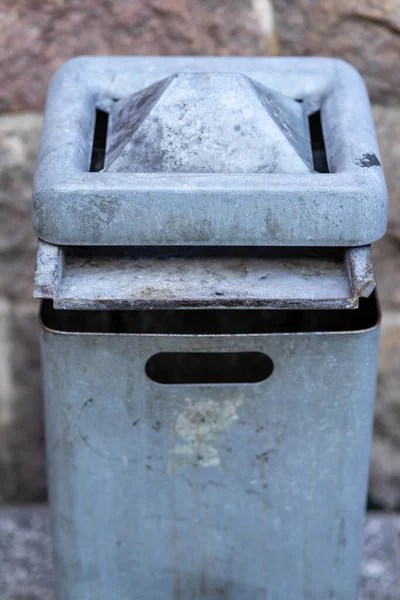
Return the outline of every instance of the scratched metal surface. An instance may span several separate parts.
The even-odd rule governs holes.
[[[125,248],[116,250],[103,248],[96,253],[96,248],[62,248],[39,241],[34,295],[38,298],[52,298],[57,309],[109,309],[239,307],[339,309],[358,308],[359,297],[370,296],[375,284],[370,247],[350,249],[255,249],[223,248],[193,251],[160,249],[145,253],[143,249]]]
[[[80,57],[67,62],[56,74],[50,86],[34,188],[33,220],[39,238],[60,245],[181,245],[360,246],[372,243],[384,234],[387,218],[387,195],[367,92],[361,77],[348,63],[331,58],[291,58],[115,57]],[[89,172],[96,112],[98,106],[110,111],[110,155],[103,172]],[[316,172],[311,168],[307,135],[302,119],[320,109],[329,173]],[[115,151],[124,164],[122,172],[108,172],[113,170]],[[134,160],[131,147],[137,142],[142,154]],[[243,74],[254,82],[245,89],[237,83],[246,80]],[[171,82],[167,90],[159,82],[167,78]],[[140,91],[155,84],[158,92]],[[206,98],[209,85],[214,90],[212,99]],[[191,73],[197,85],[186,85]],[[193,88],[199,101],[192,101]],[[285,159],[292,152],[292,165]],[[142,132],[135,138],[137,127]]]
[[[378,328],[361,331],[224,335],[70,334],[45,330],[42,341],[49,481],[52,506],[59,599],[130,600],[133,589],[137,600],[182,600],[189,598],[244,600],[305,600],[327,598],[346,600],[355,598],[360,559],[377,362]],[[257,384],[193,385],[160,385],[145,374],[146,361],[158,352],[214,352],[217,361],[219,352],[264,352],[274,361],[274,371],[267,380]]]

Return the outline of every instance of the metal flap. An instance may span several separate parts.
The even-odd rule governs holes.
[[[156,248],[151,249],[118,247],[61,247],[39,241],[34,296],[53,299],[55,308],[62,309],[110,310],[115,309],[211,308],[326,309],[357,309],[359,297],[369,297],[375,286],[370,246],[349,249],[333,248]]]

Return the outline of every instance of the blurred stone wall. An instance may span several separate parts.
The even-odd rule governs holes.
[[[31,227],[31,188],[47,86],[53,73],[67,59],[80,54],[229,54],[254,55],[275,52],[276,42],[269,0],[41,0],[0,0],[0,501],[41,500],[45,495],[44,447],[38,339],[37,303],[31,299],[36,239]]]
[[[371,468],[370,497],[373,502],[385,508],[400,508],[400,187],[396,175],[400,157],[400,71],[395,63],[400,50],[400,1],[392,0],[244,0],[92,0],[0,0],[0,501],[38,500],[45,497],[44,450],[38,339],[37,304],[30,298],[36,241],[30,225],[31,187],[47,85],[54,71],[67,59],[77,54],[215,54],[219,55],[302,54],[339,56],[352,62],[365,77],[369,87],[391,199],[389,232],[385,239],[375,245],[375,254],[384,315],[375,432]]]
[[[286,55],[316,55],[341,57],[353,64],[365,78],[373,105],[373,111],[390,197],[389,224],[387,236],[374,246],[376,273],[380,290],[380,299],[383,311],[382,333],[374,437],[371,462],[370,487],[370,498],[373,504],[389,509],[400,509],[400,179],[397,174],[400,170],[400,1],[395,0],[274,0],[274,13],[280,53]]]

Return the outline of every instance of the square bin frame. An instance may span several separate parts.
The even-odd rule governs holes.
[[[79,57],[67,62],[56,74],[50,86],[34,187],[34,206],[33,221],[38,237],[47,242],[60,245],[236,245],[300,246],[360,246],[370,244],[383,236],[387,221],[387,192],[366,88],[358,72],[346,62],[332,58],[140,57]],[[91,158],[97,108],[114,99],[124,98],[177,72],[208,73],[242,73],[288,98],[304,100],[308,113],[320,110],[329,173],[176,173],[172,172],[130,173],[90,172]]]

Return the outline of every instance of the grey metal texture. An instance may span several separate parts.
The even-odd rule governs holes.
[[[147,311],[142,329],[151,333],[90,333],[90,321],[106,328],[109,321],[124,318],[109,312],[81,314],[88,333],[74,333],[76,311],[55,311],[45,319],[49,327],[64,318],[70,333],[44,330],[42,342],[49,482],[52,511],[59,600],[131,600],[180,600],[191,598],[242,600],[350,600],[355,598],[360,563],[376,373],[378,334],[375,318],[360,330],[340,330],[340,323],[354,323],[359,311],[323,311],[317,328],[315,311],[261,312],[272,325],[269,334],[245,329],[240,335],[240,316],[207,310],[203,334],[187,327],[175,332],[164,315],[160,319],[169,334],[151,326],[159,311]],[[146,375],[146,363],[154,354],[165,353],[213,353],[217,366],[222,352],[258,352],[267,354],[275,364],[271,377],[258,384],[161,385]],[[217,312],[231,330],[208,333]],[[338,318],[336,330],[324,330],[324,318]],[[128,320],[141,317],[128,310],[125,326],[115,331],[128,332]],[[292,329],[288,319],[300,319],[301,327]],[[170,311],[179,320],[189,311]],[[255,311],[236,311],[247,317]]]
[[[358,73],[348,64],[335,58],[82,57],[69,61],[57,73],[50,87],[34,189],[34,225],[40,239],[59,245],[253,245],[288,246],[357,246],[370,244],[384,234],[387,218],[387,195],[366,88]],[[301,115],[307,117],[320,109],[329,174],[310,170],[310,150]],[[97,107],[110,111],[110,136],[106,169],[101,172],[89,172]],[[191,93],[207,89],[215,95],[215,110],[211,110],[212,98],[204,96],[193,106]],[[142,150],[139,160],[131,146],[135,142]],[[133,112],[137,108],[143,121],[138,122]],[[285,153],[293,158],[291,168],[284,157]],[[186,128],[179,127],[179,115],[186,124]],[[219,153],[214,147],[217,141],[222,145]],[[296,108],[293,100],[304,100]],[[171,104],[171,121],[166,113]],[[264,144],[257,136],[265,133]],[[139,108],[141,99],[148,109]]]
[[[375,286],[370,246],[351,249],[278,249],[262,248],[238,249],[233,248],[217,249],[207,252],[203,249],[158,249],[146,252],[139,248],[102,248],[97,254],[95,248],[60,247],[39,241],[34,290],[34,297],[53,299],[55,308],[94,310],[98,309],[185,308],[218,308],[237,307],[278,309],[283,308],[325,308],[350,309],[359,307],[359,297],[369,297]]]
[[[3,600],[55,600],[53,567],[51,550],[50,521],[47,507],[35,505],[33,506],[0,507],[0,593]],[[395,514],[369,512],[367,516],[364,532],[363,560],[362,564],[358,600],[400,600],[400,516]]]
[[[127,98],[114,103],[109,107],[110,122],[104,171],[113,172],[238,173],[305,173],[313,170],[313,159],[308,120],[304,105],[275,92],[240,74],[218,73],[180,73],[167,78]]]

